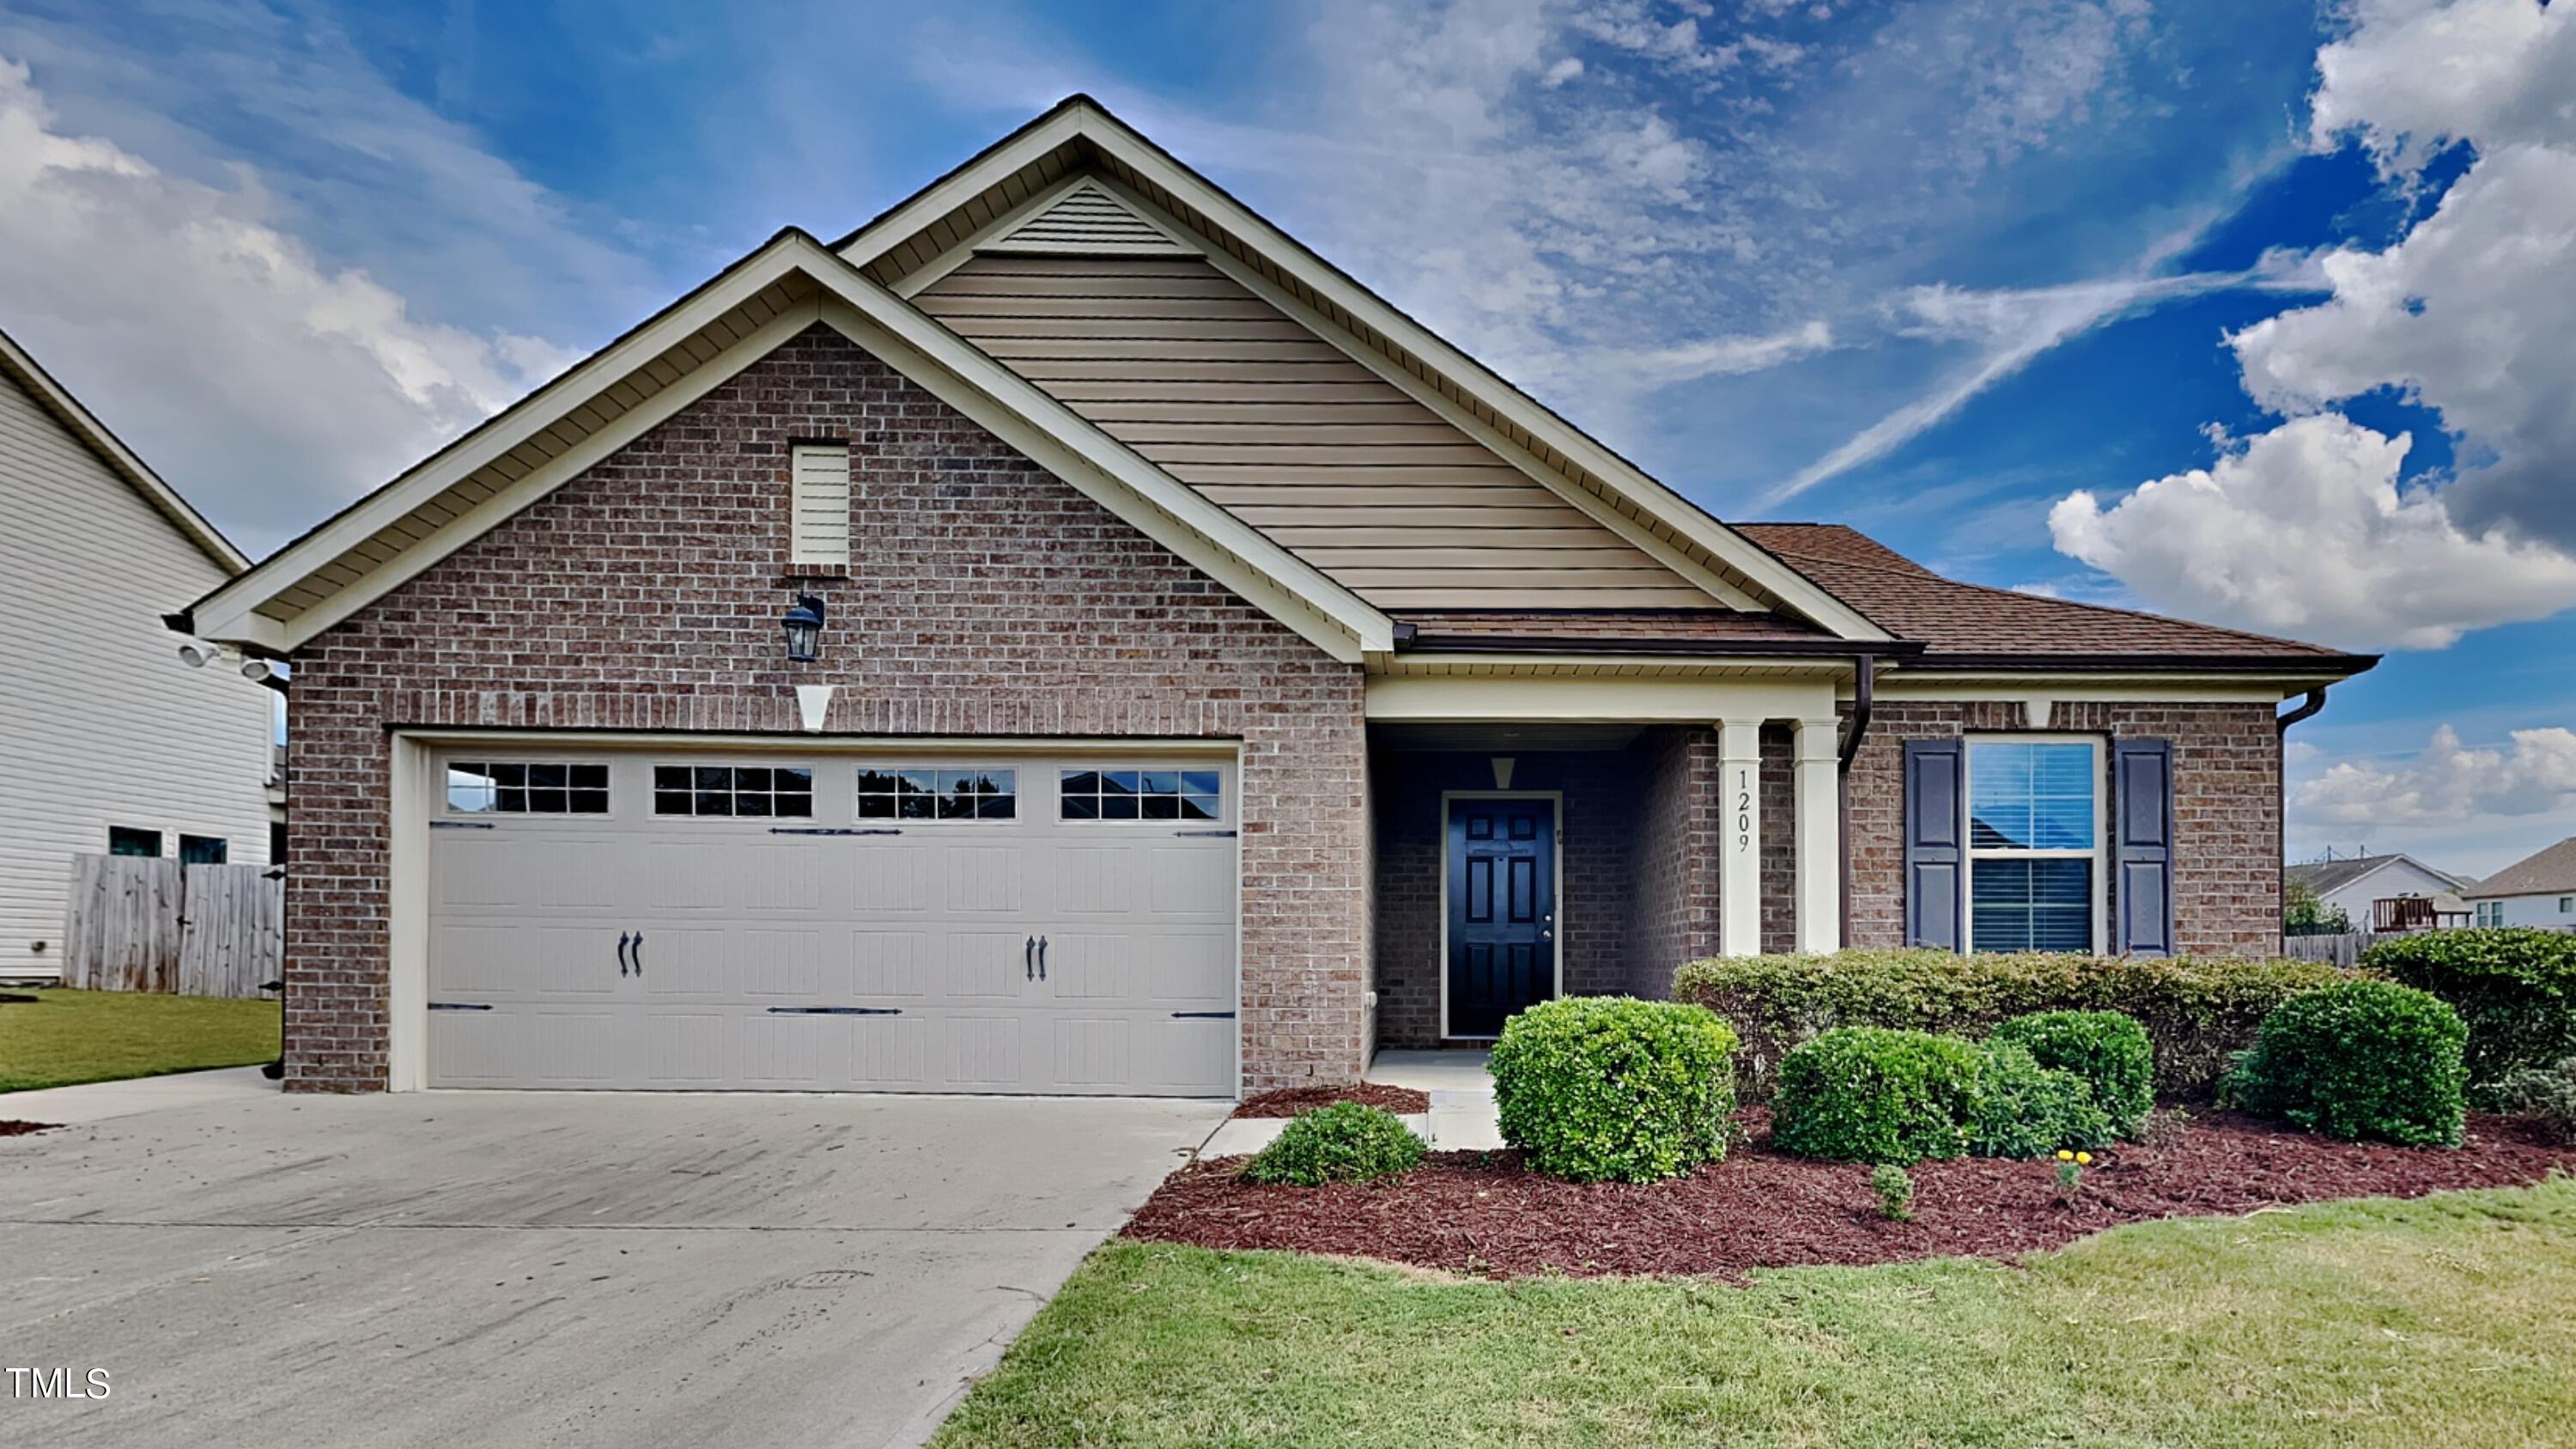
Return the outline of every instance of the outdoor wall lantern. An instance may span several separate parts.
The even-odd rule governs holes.
[[[781,621],[786,643],[786,657],[790,662],[810,663],[817,660],[819,637],[825,618],[825,604],[819,596],[800,593],[794,606],[786,613]]]

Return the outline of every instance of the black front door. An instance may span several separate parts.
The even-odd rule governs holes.
[[[1553,996],[1556,958],[1555,805],[1545,797],[1451,800],[1447,825],[1448,1035],[1485,1038],[1499,1034],[1506,1019],[1523,1008]]]

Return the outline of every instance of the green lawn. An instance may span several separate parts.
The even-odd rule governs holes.
[[[1750,1288],[1676,1279],[1456,1281],[1345,1261],[1116,1242],[1094,1254],[943,1429],[938,1446],[1085,1445],[1785,1444],[2517,1445],[2576,1440],[2576,1178],[2525,1189],[2358,1202],[2127,1227],[2012,1267],[1966,1259],[1867,1269],[1803,1269],[1761,1273]]]
[[[37,1002],[0,1004],[0,1093],[38,1088],[267,1062],[279,1054],[280,1006],[273,1000],[244,1000],[56,989],[36,990]]]

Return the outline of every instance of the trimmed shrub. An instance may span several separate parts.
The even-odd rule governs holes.
[[[2091,1085],[2076,1073],[2042,1065],[2031,1052],[2010,1043],[1996,1041],[1985,1044],[1976,1088],[1977,1102],[1969,1133],[1969,1150],[1973,1155],[2021,1159],[2037,1158],[2059,1150],[2106,1146],[2115,1135],[2111,1119],[2096,1102]]]
[[[1996,1026],[1990,1040],[2024,1049],[2042,1066],[2073,1073],[2089,1085],[2094,1103],[2106,1114],[2116,1134],[2133,1138],[2154,1105],[2153,1048],[2146,1028],[2133,1017],[2121,1012],[2053,1011],[2012,1018]]]
[[[2383,941],[2364,953],[2363,966],[2390,979],[2433,993],[2453,1005],[2467,1024],[2469,1035],[2465,1056],[2471,1099],[2483,1105],[2498,1104],[2497,1083],[2520,1068],[2545,1068],[2576,1053],[2576,935],[2523,927],[2424,932]]]
[[[1872,1026],[1983,1036],[2008,1018],[2055,1010],[2118,1011],[2139,1020],[2151,1038],[2159,1096],[2205,1101],[2225,1077],[2234,1054],[2250,1045],[2262,1020],[2274,1008],[2300,993],[2354,978],[2329,964],[2232,958],[2097,958],[2048,953],[1961,955],[1939,950],[1908,949],[1714,959],[1686,964],[1675,974],[1674,997],[1707,1006],[1732,1023],[1743,1040],[1740,1088],[1747,1100],[1769,1100],[1787,1052],[1818,1033],[1844,1026]]]
[[[1419,1165],[1426,1149],[1423,1141],[1386,1110],[1359,1103],[1343,1102],[1313,1110],[1294,1118],[1280,1135],[1247,1162],[1240,1175],[1257,1183],[1317,1186],[1331,1182],[1371,1180],[1401,1173]]]
[[[1909,1172],[1905,1167],[1891,1163],[1880,1163],[1872,1169],[1869,1186],[1877,1199],[1880,1216],[1891,1221],[1910,1221],[1914,1187]]]
[[[1536,1171],[1574,1181],[1652,1181],[1672,1177],[1725,1154],[1727,1120],[1734,1107],[1736,1034],[1725,1021],[1694,1005],[1611,997],[1569,997],[1536,1005],[1510,1018],[1489,1056],[1502,1135]]]
[[[1784,1151],[1810,1157],[1899,1164],[1962,1156],[1969,1148],[1969,1124],[1976,1119],[1982,1051],[1969,1041],[1925,1032],[1848,1026],[1823,1033],[1789,1051],[1781,1064],[1773,1118],[1774,1142]]]
[[[2538,1123],[2560,1142],[2576,1144],[2576,1056],[2571,1056],[2545,1067],[2521,1067],[2507,1073],[2495,1084],[2494,1093],[2498,1109]]]
[[[2286,1003],[2268,1017],[2228,1083],[2227,1100],[2253,1113],[2277,1117],[2341,1141],[2373,1136],[2406,1145],[2458,1144],[2462,1137],[2465,1026],[2456,1009],[2427,992],[2389,982],[2355,981],[2310,993]]]

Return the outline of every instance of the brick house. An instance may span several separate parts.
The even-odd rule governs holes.
[[[1514,1009],[1561,992],[1663,993],[1675,964],[1707,953],[1903,944],[2148,952],[2269,951],[2278,936],[2280,707],[2372,662],[2303,644],[1950,582],[1839,526],[1720,523],[1372,295],[1089,101],[1074,97],[837,244],[788,230],[603,351],[193,606],[186,629],[294,665],[287,1047],[290,1086],[334,1091],[462,1085],[1228,1094],[1358,1074],[1375,1047],[1489,1038]]]

